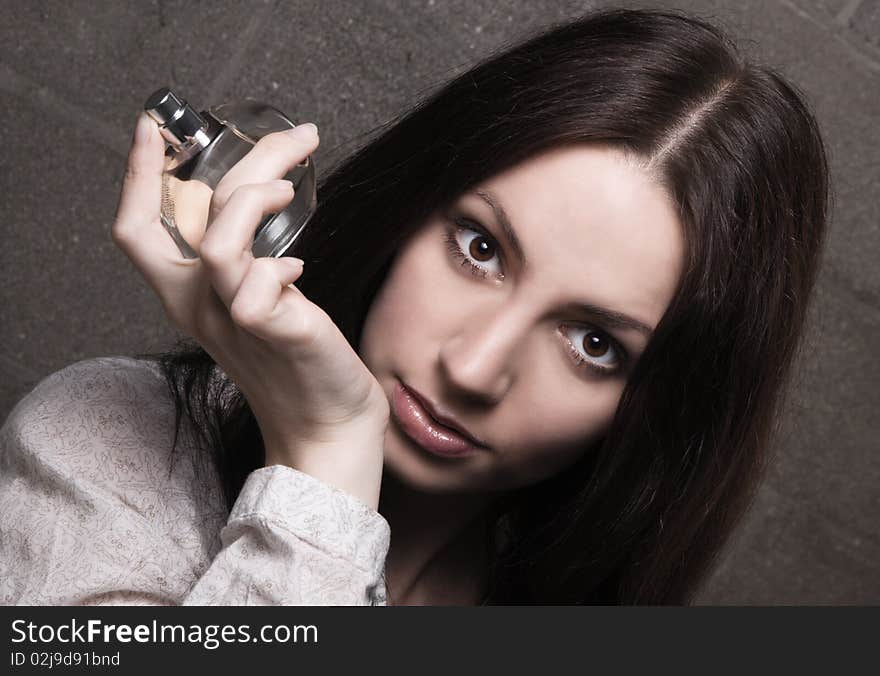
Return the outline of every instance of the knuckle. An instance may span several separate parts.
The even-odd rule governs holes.
[[[233,321],[237,324],[244,327],[251,327],[256,325],[261,319],[251,303],[239,296],[234,299],[230,307],[230,315]]]
[[[301,349],[307,349],[319,344],[320,328],[320,323],[314,315],[306,310],[307,309],[298,305],[297,310],[293,315],[290,325],[290,330],[291,338],[296,341],[297,345]]]
[[[280,131],[268,134],[259,140],[257,145],[262,145],[263,148],[273,153],[288,153],[295,149],[296,146],[293,140],[287,132]]]
[[[133,164],[129,163],[124,167],[123,180],[124,183],[128,183],[136,180],[141,176],[141,172],[137,166]]]
[[[138,234],[139,229],[138,224],[133,223],[116,215],[110,229],[110,237],[112,242],[119,248],[128,254],[138,248],[139,241]]]
[[[210,269],[216,269],[222,267],[224,262],[228,257],[228,253],[225,246],[214,238],[210,238],[206,236],[199,249],[199,256],[206,267]]]
[[[254,208],[260,205],[261,190],[259,184],[244,184],[236,187],[231,194],[229,202],[234,202],[238,205],[245,208]]]
[[[211,212],[215,218],[227,205],[232,204],[237,208],[243,207],[251,209],[257,200],[258,192],[252,184],[239,185],[234,187],[220,184],[215,190],[211,199]]]
[[[229,183],[222,180],[215,189],[211,199],[213,205],[218,210],[228,202],[234,189],[230,187]]]
[[[261,277],[275,277],[276,259],[268,257],[259,257],[254,259],[251,265],[251,271]]]
[[[123,248],[128,242],[128,236],[126,230],[121,222],[117,219],[113,223],[110,230],[111,241],[118,247]]]

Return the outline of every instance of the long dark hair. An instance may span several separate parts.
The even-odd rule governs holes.
[[[817,271],[827,217],[828,183],[825,150],[814,118],[798,92],[772,69],[747,63],[720,31],[704,22],[675,12],[610,10],[593,13],[549,29],[519,45],[499,51],[393,121],[319,183],[319,209],[293,253],[307,261],[298,287],[331,316],[352,345],[359,346],[361,324],[397,250],[433,211],[476,184],[543,150],[574,143],[610,144],[644,163],[667,189],[684,227],[687,258],[679,289],[629,379],[608,434],[574,466],[556,476],[511,494],[492,516],[488,603],[689,604],[753,495],[762,472]],[[159,359],[176,403],[178,432],[183,418],[191,420],[222,481],[230,507],[248,474],[265,463],[260,432],[248,404],[232,382],[216,379],[213,359],[186,339]]]

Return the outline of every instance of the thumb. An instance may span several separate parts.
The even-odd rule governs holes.
[[[155,221],[159,217],[161,205],[162,175],[165,164],[164,154],[165,146],[156,123],[145,113],[140,113],[127,160],[116,220],[115,227],[123,233]]]

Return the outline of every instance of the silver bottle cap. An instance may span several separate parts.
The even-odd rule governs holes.
[[[183,146],[193,141],[204,147],[211,141],[206,135],[207,121],[187,103],[167,87],[163,87],[154,92],[147,100],[144,106],[145,111],[159,124],[161,134],[167,142],[176,148]]]

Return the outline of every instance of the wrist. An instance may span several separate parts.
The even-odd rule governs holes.
[[[306,473],[323,482],[348,493],[373,509],[377,509],[382,475],[385,426],[371,425],[337,431],[332,437],[270,441],[265,443],[265,465],[285,465]]]

